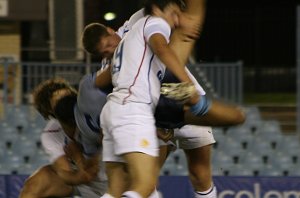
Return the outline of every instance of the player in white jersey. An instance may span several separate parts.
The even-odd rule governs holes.
[[[74,134],[74,130],[63,130],[61,125],[56,119],[50,119],[45,129],[41,136],[42,144],[50,159],[50,165],[47,165],[41,168],[28,178],[23,187],[20,197],[24,198],[43,197],[61,197],[72,196],[75,192],[83,197],[100,197],[106,190],[107,183],[103,168],[98,174],[99,166],[99,157],[91,158],[86,160],[83,156],[83,154],[74,141],[76,134]],[[75,98],[76,102],[76,91],[72,88],[63,80],[48,80],[40,85],[35,91],[34,95],[36,107],[41,114],[47,119],[55,116],[55,110],[52,105],[64,106],[64,110],[67,114],[73,111],[74,103],[66,104],[73,100],[66,100],[62,103],[65,98]],[[70,164],[70,154],[75,163],[75,167]]]
[[[238,108],[221,103],[216,101],[212,101],[207,113],[204,116],[196,117],[188,112],[184,113],[183,106],[162,97],[164,99],[160,99],[159,106],[156,110],[156,121],[159,128],[160,136],[170,138],[170,133],[164,133],[171,128],[175,128],[175,134],[173,140],[179,139],[180,148],[184,149],[187,156],[188,163],[191,181],[195,189],[195,197],[216,197],[215,187],[211,186],[212,182],[211,174],[210,157],[211,144],[215,142],[211,131],[210,127],[201,127],[189,125],[183,126],[188,123],[218,126],[223,125],[234,125],[242,123],[245,118],[243,112]],[[88,52],[103,57],[103,65],[105,66],[110,63],[109,59],[114,52],[114,48],[109,44],[113,43],[116,45],[121,39],[123,35],[131,29],[130,25],[134,24],[139,18],[144,17],[141,9],[129,19],[116,33],[111,29],[96,23],[86,26],[83,35],[83,45]],[[164,161],[167,154],[163,152],[161,152],[162,161]],[[166,146],[161,146],[161,151],[165,151],[167,150]],[[103,78],[99,78],[100,83],[101,85],[103,82]],[[206,93],[200,90],[201,95]],[[178,36],[176,42],[180,42]],[[167,81],[170,82],[177,82],[177,78],[175,81]],[[204,1],[197,1],[201,4]]]
[[[128,190],[121,196],[130,197],[147,197],[153,190],[156,182],[158,171],[157,161],[158,147],[155,124],[153,113],[159,97],[160,84],[164,73],[164,64],[168,67],[183,81],[191,81],[186,73],[183,66],[181,66],[176,57],[167,45],[169,36],[171,32],[171,27],[174,27],[179,9],[174,2],[152,1],[152,5],[145,9],[149,13],[154,14],[155,17],[149,15],[139,20],[126,35],[119,45],[115,52],[112,70],[112,81],[114,86],[114,90],[108,97],[108,101],[104,107],[101,116],[101,124],[104,136],[103,141],[103,160],[106,161],[107,172],[109,179],[109,185],[108,194],[118,198],[125,189],[115,187],[116,183],[120,181],[120,177],[115,174],[117,171],[121,172],[126,166],[129,170],[130,179],[131,183]],[[165,64],[156,63],[161,61]]]

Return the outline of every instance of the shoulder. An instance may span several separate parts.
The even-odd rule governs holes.
[[[53,119],[52,119],[48,121],[44,129],[43,128],[43,133],[57,133],[62,131],[62,128],[59,122],[57,121],[59,120]]]
[[[47,124],[43,131],[42,135],[41,136],[41,140],[43,145],[60,144],[64,142],[65,135],[61,126],[57,120],[53,119],[51,119]]]

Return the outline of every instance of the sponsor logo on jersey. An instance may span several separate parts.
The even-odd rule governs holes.
[[[148,140],[146,139],[142,139],[140,143],[140,146],[143,148],[147,148],[150,144]]]

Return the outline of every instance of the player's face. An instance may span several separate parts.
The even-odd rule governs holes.
[[[181,11],[178,5],[174,4],[169,4],[171,5],[166,6],[164,9],[161,17],[165,19],[168,23],[172,29],[178,26],[179,24],[179,17],[181,13]]]
[[[108,31],[109,34],[108,35],[101,38],[100,39],[99,43],[98,44],[98,48],[97,46],[98,51],[102,58],[112,58],[113,55],[115,50],[119,43],[121,39],[120,38],[114,31]]]

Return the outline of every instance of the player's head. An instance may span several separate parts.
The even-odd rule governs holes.
[[[61,122],[70,126],[76,126],[76,123],[74,113],[74,107],[77,102],[77,93],[72,91],[71,89],[62,89],[54,92],[53,94],[50,102],[55,118]]]
[[[103,58],[111,58],[113,55],[115,49],[119,43],[121,39],[115,32],[112,28],[107,27],[99,23],[91,23],[85,27],[82,36],[82,41],[84,49],[88,52],[92,54],[97,56],[101,56]]]
[[[59,78],[54,79],[50,79],[43,82],[36,87],[33,93],[34,100],[34,104],[39,113],[46,119],[50,119],[52,117],[69,124],[75,122],[73,110],[77,97],[77,93],[75,89],[70,86],[66,80]]]
[[[184,4],[182,0],[147,0],[144,8],[145,15],[152,15],[160,17],[166,20],[171,27],[172,28],[176,27],[179,23],[179,16],[184,6]]]

